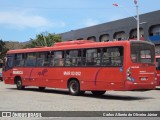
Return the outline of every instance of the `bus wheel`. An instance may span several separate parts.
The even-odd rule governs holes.
[[[16,78],[16,85],[18,90],[21,90],[25,88],[26,87],[22,85],[22,81],[21,78]]]
[[[39,87],[40,92],[41,91],[44,91],[45,89],[45,87]]]
[[[69,91],[71,95],[75,95],[76,96],[81,94],[83,92],[81,91],[80,90],[80,85],[78,81],[76,80],[72,80],[69,82],[69,86],[67,87],[69,87]]]
[[[105,94],[106,91],[91,91],[93,95],[97,96],[101,96],[101,95]]]

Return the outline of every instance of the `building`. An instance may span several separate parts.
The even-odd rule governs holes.
[[[66,32],[61,34],[62,38],[64,41],[73,40],[80,40],[84,39],[105,42],[107,41],[120,40],[136,39],[137,37],[137,22],[133,17],[129,17],[129,18],[122,19],[114,21],[101,24],[93,26],[75,30],[70,30],[72,31]],[[151,12],[150,13],[142,14],[138,17],[140,17],[140,39],[143,40],[150,41],[156,44],[156,52],[159,53],[160,53],[160,10],[157,11]]]

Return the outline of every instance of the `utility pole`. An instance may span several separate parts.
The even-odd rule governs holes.
[[[136,20],[137,24],[137,40],[140,40],[140,36],[139,27],[140,23],[139,22],[139,12],[138,7],[137,0],[134,0],[134,4],[136,5],[136,12],[137,16],[135,17],[136,16],[131,16]],[[126,9],[125,8],[125,7],[120,6],[117,4],[113,4],[113,6],[118,7],[118,6],[123,8],[124,10],[130,14],[130,12]],[[144,22],[140,24],[146,23],[147,22]]]
[[[138,7],[137,0],[134,0],[135,6],[136,4],[136,10],[137,16],[136,20],[137,18],[137,40],[141,40],[140,39],[139,26],[139,14]]]

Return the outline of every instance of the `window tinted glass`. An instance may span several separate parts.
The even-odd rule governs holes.
[[[26,56],[25,66],[29,67],[33,67],[36,66],[36,53],[27,53]]]
[[[16,67],[20,66],[24,66],[24,54],[16,54],[15,57],[15,65]]]
[[[100,58],[101,50],[98,48],[94,49],[88,49],[84,52],[87,54],[84,56],[86,56],[85,61],[85,65],[88,66],[99,66],[100,64]]]
[[[51,52],[51,65],[49,66],[64,66],[64,52],[62,51],[54,51],[56,52]]]
[[[102,66],[122,66],[123,64],[123,47],[111,47],[109,48],[103,48],[102,61]]]
[[[39,52],[41,53],[37,53],[37,65],[38,67],[49,66],[49,54],[51,53],[47,52]]]
[[[141,63],[154,63],[155,55],[155,50],[154,45],[149,44],[145,43],[131,43],[131,58],[132,62]]]
[[[80,66],[81,64],[81,51],[79,50],[68,50],[70,51],[66,51],[66,55],[65,66]]]
[[[13,68],[14,64],[14,55],[8,55],[5,61],[5,70],[9,70],[9,69]]]

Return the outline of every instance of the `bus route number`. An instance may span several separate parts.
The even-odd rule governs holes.
[[[81,76],[81,72],[73,71],[64,71],[64,73],[62,74],[67,75],[72,75],[77,76]]]

